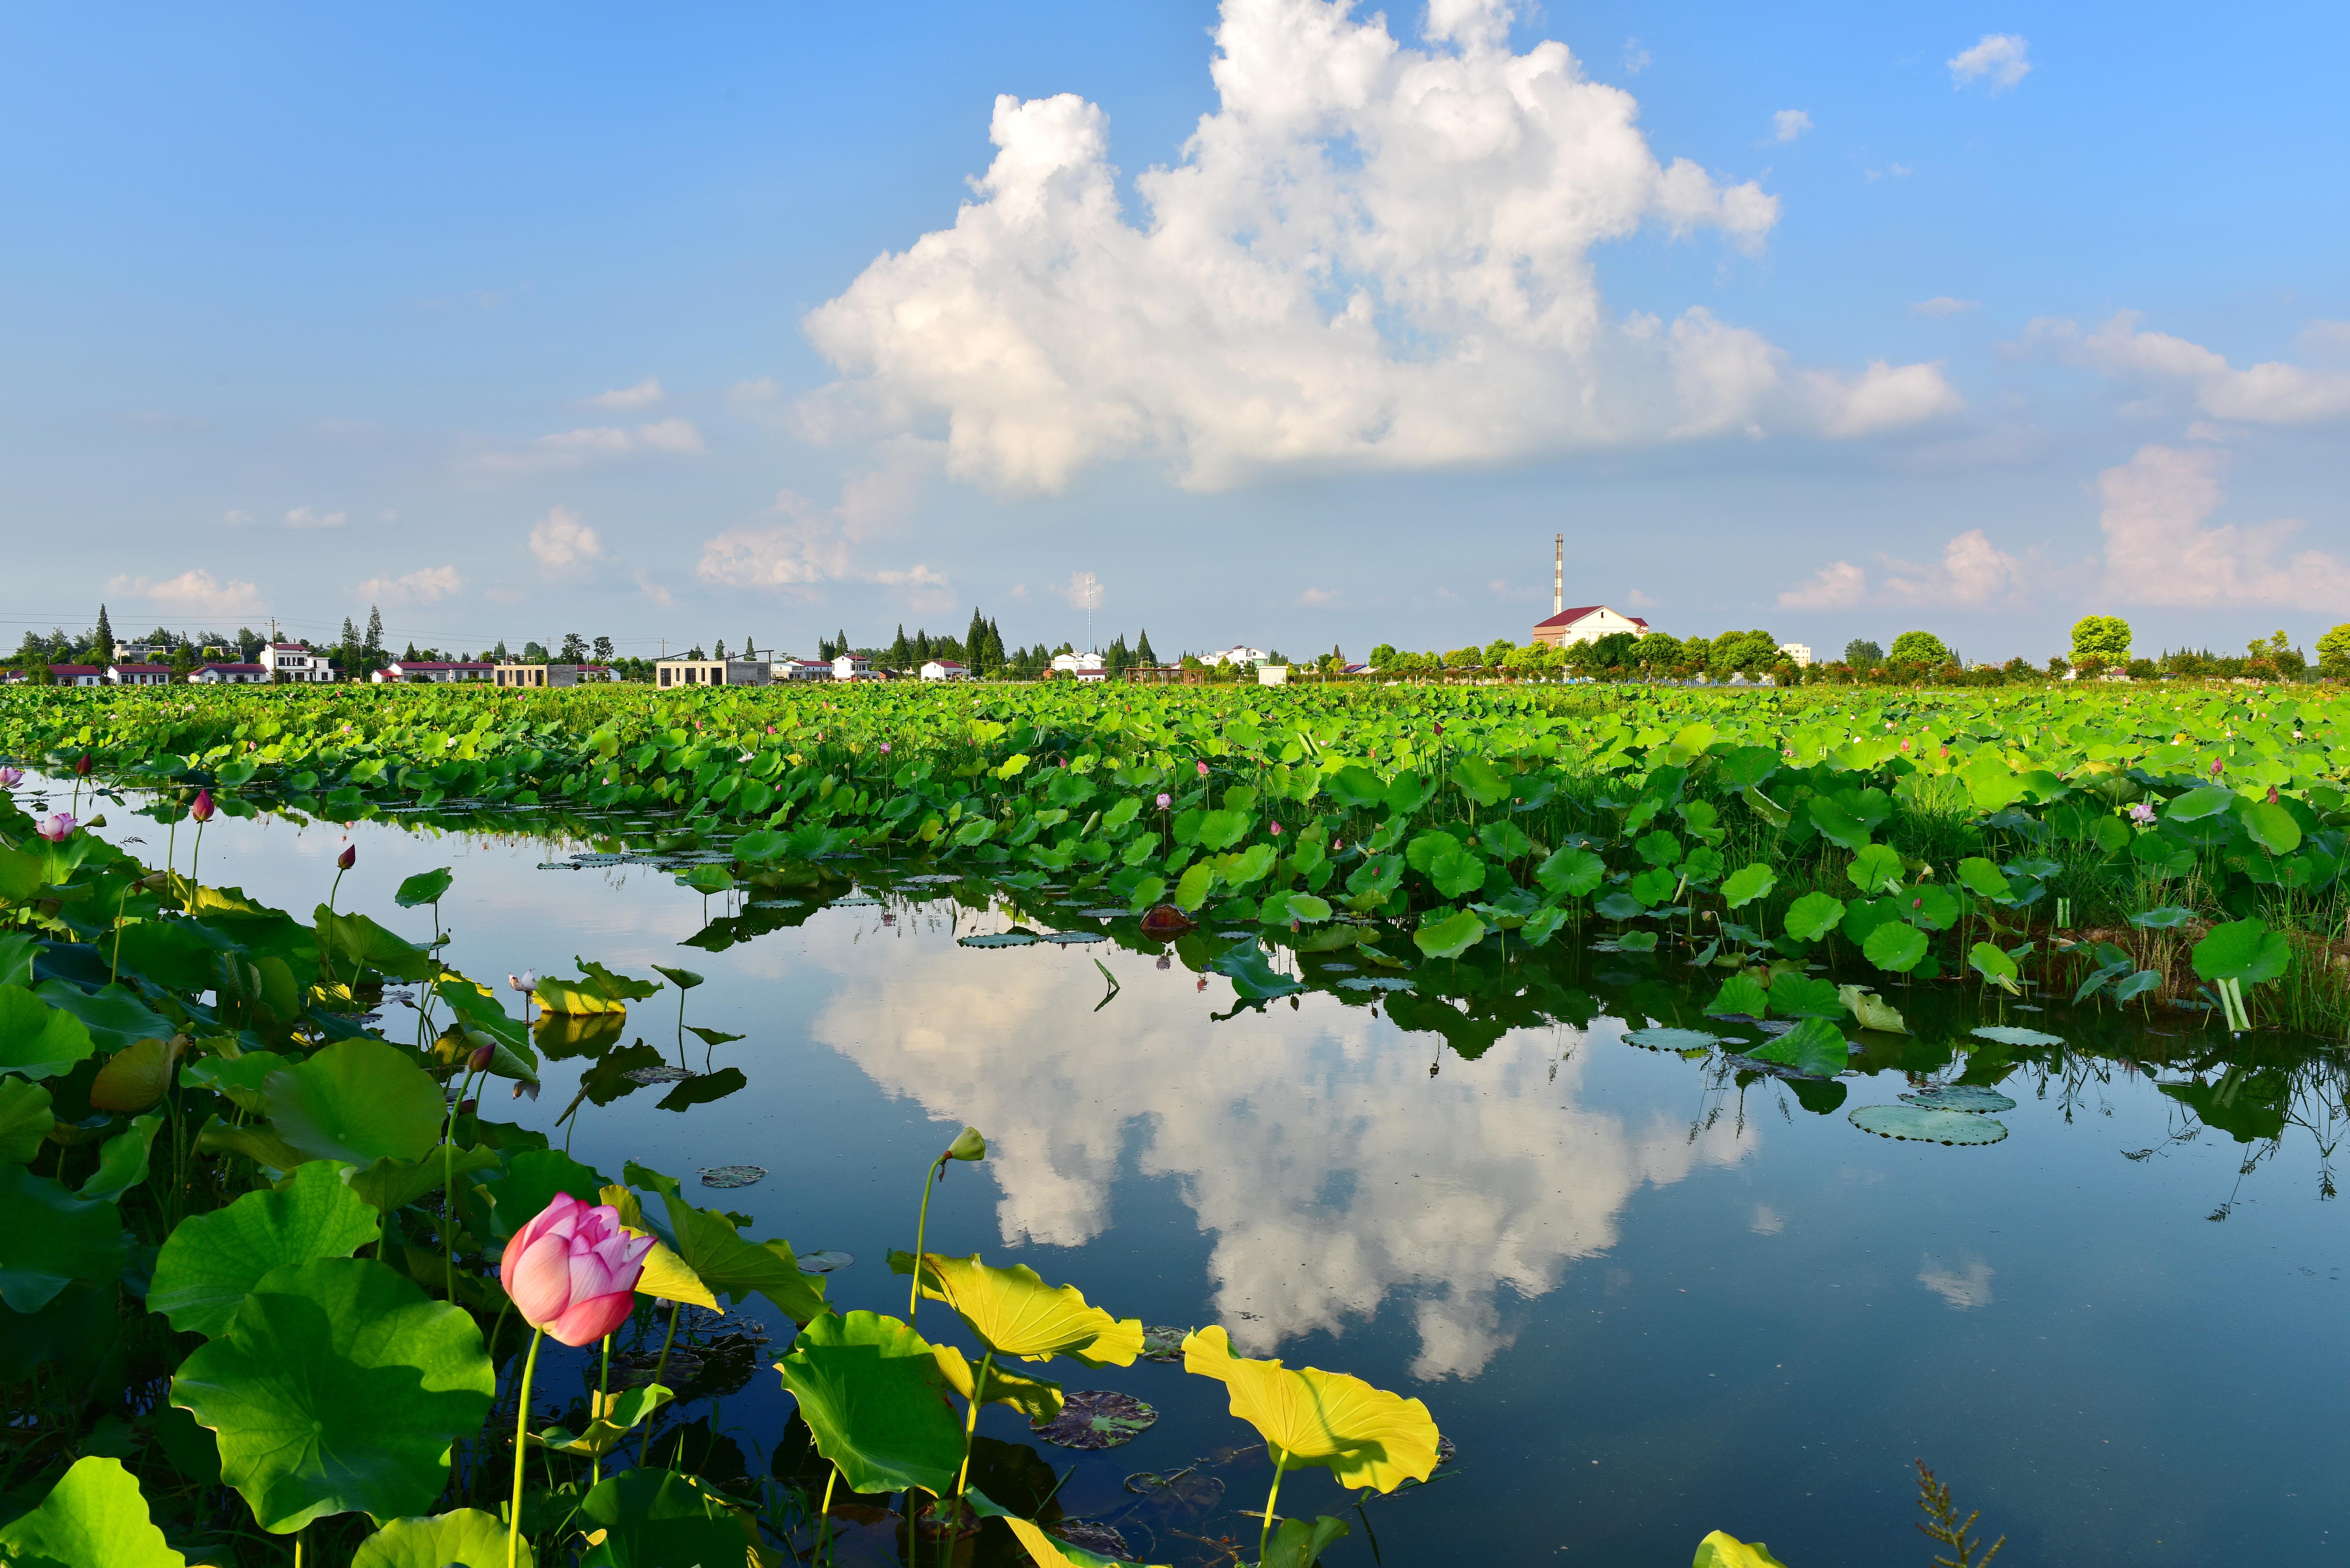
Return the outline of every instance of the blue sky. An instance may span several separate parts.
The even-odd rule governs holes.
[[[683,17],[611,6],[23,13],[0,70],[0,517],[11,558],[0,641],[24,624],[259,624],[327,632],[379,601],[394,640],[473,647],[577,630],[640,652],[721,637],[810,653],[818,635],[957,628],[982,604],[1014,641],[1085,639],[1072,574],[1097,577],[1103,633],[1148,626],[1160,652],[1245,641],[1295,652],[1517,638],[1548,606],[1551,535],[1568,534],[1570,602],[1606,601],[1681,634],[1759,626],[1826,648],[1928,626],[1973,657],[2047,656],[2085,611],[2127,615],[2144,644],[2235,645],[2282,625],[2304,643],[2350,614],[2350,254],[2341,7],[1832,7],[1339,8],[1307,0],[1227,5],[706,7]]]

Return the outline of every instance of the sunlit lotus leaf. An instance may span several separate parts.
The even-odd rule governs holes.
[[[1823,1016],[1805,1017],[1794,1029],[1743,1054],[1751,1058],[1793,1068],[1795,1072],[1817,1077],[1832,1077],[1845,1070],[1849,1064],[1848,1045],[1839,1027]]]
[[[1905,870],[1899,854],[1886,845],[1871,844],[1863,848],[1846,868],[1846,878],[1865,893],[1874,895],[1899,888],[1905,877]]]
[[[1253,1426],[1288,1466],[1326,1466],[1342,1486],[1390,1491],[1407,1480],[1425,1480],[1438,1462],[1438,1430],[1421,1400],[1402,1398],[1349,1376],[1312,1368],[1288,1369],[1279,1362],[1234,1356],[1223,1328],[1211,1326],[1186,1337],[1185,1370],[1223,1381],[1229,1391],[1232,1413]]]
[[[2216,925],[2195,946],[2190,956],[2197,974],[2207,981],[2234,980],[2249,983],[2270,981],[2285,972],[2291,961],[2291,948],[2282,933],[2271,931],[2262,919],[2251,919]]]
[[[1962,858],[1957,868],[1959,880],[1970,890],[1981,897],[1996,903],[2008,904],[2013,902],[2011,886],[2005,875],[1989,859],[1980,857]]]
[[[7,1217],[0,1226],[0,1300],[17,1314],[38,1312],[75,1280],[100,1282],[116,1279],[130,1256],[130,1240],[112,1202],[78,1198],[49,1178],[36,1176],[20,1165],[0,1165],[0,1213]]]
[[[99,1167],[78,1189],[78,1197],[113,1201],[147,1179],[151,1149],[157,1132],[165,1122],[161,1114],[150,1114],[135,1117],[127,1129],[108,1138],[100,1147]]]
[[[514,1234],[546,1208],[557,1193],[567,1193],[590,1206],[598,1202],[605,1180],[599,1172],[578,1162],[557,1148],[530,1148],[518,1150],[504,1158],[504,1172],[482,1183],[483,1190],[492,1202],[492,1233],[500,1239]]]
[[[1407,818],[1419,811],[1434,795],[1435,783],[1414,773],[1408,772],[1399,774],[1389,783],[1384,800],[1385,806],[1393,817]]]
[[[758,1561],[764,1555],[753,1550],[758,1539],[747,1519],[700,1478],[641,1466],[603,1480],[583,1499],[570,1524],[583,1532],[589,1548],[579,1559],[580,1568],[653,1568],[668,1564],[710,1568]]]
[[[1916,967],[1926,955],[1929,943],[1925,932],[1904,923],[1895,922],[1882,925],[1870,932],[1863,944],[1863,954],[1876,967],[1893,972],[1905,972]]]
[[[74,1013],[54,1007],[26,986],[0,984],[0,1069],[35,1079],[63,1075],[93,1054],[97,1048],[88,1027]]]
[[[28,1164],[36,1157],[55,1123],[49,1090],[40,1085],[17,1076],[0,1077],[0,1162]]]
[[[276,1189],[247,1192],[224,1208],[182,1220],[166,1238],[157,1257],[147,1301],[148,1310],[165,1314],[175,1330],[215,1336],[227,1327],[239,1305],[261,1278],[280,1265],[327,1258],[345,1258],[379,1237],[380,1216],[343,1181],[346,1168],[324,1160],[298,1165]]]
[[[530,1436],[531,1445],[583,1458],[599,1458],[614,1450],[629,1432],[675,1397],[674,1391],[657,1383],[641,1385],[608,1395],[592,1388],[588,1393],[591,1415],[584,1431],[575,1434],[561,1426],[550,1426]]]
[[[1128,1558],[1103,1556],[1051,1535],[1031,1521],[1001,1507],[975,1487],[965,1490],[962,1501],[978,1515],[1001,1519],[1011,1530],[1030,1561],[1040,1568],[1138,1568]]]
[[[336,1159],[364,1167],[385,1156],[413,1160],[436,1145],[446,1108],[442,1087],[402,1053],[379,1041],[359,1038],[336,1042],[300,1063],[271,1072],[265,1085],[270,1124],[288,1145],[312,1158]]]
[[[2163,815],[2166,819],[2183,823],[2217,815],[2228,811],[2238,798],[2232,790],[2218,785],[2207,785],[2189,790],[2170,800],[2164,808]]]
[[[949,1400],[949,1386],[931,1345],[898,1319],[861,1311],[817,1317],[804,1328],[775,1368],[797,1401],[818,1453],[838,1469],[853,1491],[881,1492],[917,1488],[940,1495],[951,1490],[964,1455],[963,1428]]]
[[[2127,919],[2132,925],[2149,929],[2173,929],[2195,919],[2195,912],[2190,909],[2173,906],[2166,906],[2151,909],[2129,915]]]
[[[108,1059],[100,1068],[89,1093],[90,1105],[96,1109],[124,1112],[141,1112],[159,1103],[170,1086],[172,1072],[187,1039],[175,1034],[168,1040],[151,1037],[139,1041]]]
[[[1856,852],[1867,844],[1870,836],[1869,829],[1841,805],[1825,796],[1815,796],[1809,802],[1809,815],[1814,826],[1829,842]]]
[[[2003,1112],[2015,1108],[2016,1101],[1989,1085],[1960,1084],[1940,1086],[1903,1094],[1900,1097],[1906,1102],[1928,1108],[1980,1114]]]
[[[1989,1116],[1910,1106],[1873,1106],[1855,1108],[1847,1117],[1859,1129],[1892,1139],[1935,1142],[1950,1145],[1987,1145],[2003,1140],[2008,1134],[2005,1126]]]
[[[1772,1013],[1786,1017],[1841,1018],[1846,1012],[1835,985],[1825,980],[1800,973],[1783,972],[1774,977],[1768,990]]]
[[[1350,1527],[1341,1519],[1322,1515],[1310,1522],[1295,1519],[1284,1519],[1275,1529],[1264,1552],[1260,1568],[1314,1568],[1330,1544],[1350,1533]]]
[[[1757,863],[1747,866],[1723,880],[1721,890],[1727,908],[1739,909],[1766,895],[1775,887],[1776,876],[1767,865]]]
[[[733,1222],[722,1213],[696,1208],[671,1191],[662,1195],[677,1257],[709,1293],[727,1296],[736,1306],[759,1293],[797,1323],[807,1323],[830,1312],[824,1296],[825,1280],[803,1274],[789,1241],[779,1238],[755,1243],[742,1239]],[[639,1289],[641,1293],[667,1293],[656,1291],[640,1278]],[[693,1298],[671,1294],[671,1300]]]
[[[985,1397],[979,1402],[1005,1405],[1019,1411],[1034,1424],[1047,1423],[1059,1415],[1065,1400],[1059,1383],[1030,1377],[989,1361]],[[940,1369],[950,1388],[966,1402],[972,1398],[973,1382],[978,1367],[956,1346],[933,1344]]]
[[[1825,893],[1814,891],[1799,898],[1790,906],[1783,922],[1787,934],[1798,940],[1808,942],[1816,940],[1837,928],[1846,911],[1843,902]]]
[[[2006,1025],[1980,1025],[1970,1031],[1974,1037],[2006,1045],[2030,1047],[2056,1045],[2064,1043],[2062,1037],[2028,1028]]]
[[[1744,1543],[1725,1532],[1715,1531],[1700,1542],[1691,1568],[1787,1568],[1761,1542]]]
[[[1769,1011],[1769,992],[1751,975],[1742,973],[1731,977],[1721,988],[1715,998],[1704,1007],[1703,1012],[1711,1015],[1737,1014],[1762,1019]]]
[[[1872,992],[1857,985],[1846,985],[1838,988],[1838,995],[1861,1028],[1889,1033],[1908,1033],[1901,1012]]]
[[[508,1533],[506,1525],[494,1514],[473,1509],[463,1509],[441,1515],[391,1520],[357,1548],[349,1568],[507,1568]],[[530,1568],[537,1562],[526,1536],[518,1542],[517,1568]]]
[[[1489,929],[1476,914],[1467,909],[1457,909],[1444,919],[1425,923],[1413,932],[1413,944],[1430,960],[1441,960],[1456,958],[1483,940]]]
[[[77,1460],[56,1483],[39,1505],[0,1529],[0,1562],[24,1568],[184,1568],[185,1557],[170,1547],[153,1521],[138,1481],[115,1457],[87,1456]]]
[[[1143,1347],[1139,1319],[1118,1319],[1087,1303],[1076,1286],[1048,1286],[1034,1270],[1023,1265],[1001,1269],[984,1264],[977,1254],[961,1259],[926,1252],[920,1281],[922,1295],[947,1303],[983,1343],[998,1354],[1040,1362],[1063,1354],[1089,1366],[1130,1365]],[[908,1254],[893,1251],[889,1256],[893,1273],[911,1274],[914,1262]]]
[[[463,1309],[433,1302],[411,1282],[372,1260],[328,1259],[282,1266],[261,1278],[222,1334],[191,1354],[172,1380],[171,1399],[218,1435],[224,1481],[243,1494],[263,1529],[284,1534],[326,1514],[362,1511],[380,1519],[421,1514],[432,1507],[447,1483],[451,1443],[477,1432],[489,1409],[496,1378],[477,1324]]]
[[[1535,868],[1535,877],[1540,885],[1554,893],[1570,897],[1586,897],[1599,886],[1605,876],[1605,862],[1586,848],[1570,846],[1555,852]]]
[[[2017,989],[2018,969],[2014,959],[1994,944],[1987,941],[1973,944],[1969,952],[1969,964],[1988,981],[2013,993]]]
[[[626,1002],[605,994],[602,987],[590,981],[547,977],[540,980],[532,993],[532,1000],[550,1013],[577,1015],[626,1012]]]
[[[1627,1043],[1653,1050],[1678,1052],[1710,1049],[1721,1037],[1700,1031],[1663,1026],[1655,1026],[1627,1033],[1621,1037]]]

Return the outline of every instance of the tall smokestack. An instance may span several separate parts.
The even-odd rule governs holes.
[[[1561,532],[1555,537],[1554,602],[1554,615],[1563,613],[1564,607],[1563,583],[1564,535]]]

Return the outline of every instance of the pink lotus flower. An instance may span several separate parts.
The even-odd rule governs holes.
[[[891,751],[891,746],[889,742],[884,742],[879,744],[879,750],[882,754],[889,754]]]
[[[0,767],[0,788],[14,790],[21,784],[24,775],[21,770],[14,767]]]
[[[1282,831],[1282,826],[1277,820],[1270,824],[1270,831],[1274,836],[1279,836]]]
[[[1171,808],[1171,794],[1161,792],[1156,796],[1156,803],[1159,809],[1164,811]]]
[[[201,788],[190,809],[190,815],[200,824],[207,822],[215,815],[215,806],[208,787]]]
[[[1202,760],[1196,763],[1198,775],[1203,778],[1209,775],[1209,768],[1207,763]]]
[[[500,1263],[499,1277],[520,1314],[534,1326],[575,1347],[593,1344],[616,1329],[629,1317],[645,1256],[654,1244],[650,1236],[633,1236],[621,1226],[616,1209],[608,1205],[589,1206],[568,1193],[558,1193],[545,1210],[508,1241]]]
[[[36,818],[36,829],[40,836],[53,843],[61,843],[72,834],[77,825],[71,813],[60,812],[50,815]]]
[[[2157,814],[2154,807],[2150,804],[2141,801],[2131,805],[2127,814],[2133,820],[2142,826],[2150,826],[2155,822]]]

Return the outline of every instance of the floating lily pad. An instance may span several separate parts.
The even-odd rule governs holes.
[[[1704,1032],[1681,1028],[1658,1026],[1626,1033],[1622,1037],[1627,1043],[1649,1049],[1669,1051],[1700,1050],[1712,1046],[1721,1037]]]
[[[621,1075],[624,1078],[639,1085],[679,1082],[697,1075],[689,1069],[664,1064],[630,1069]]]
[[[1062,931],[1045,935],[1040,940],[1045,942],[1057,945],[1079,945],[1103,942],[1108,940],[1103,933],[1087,931]]]
[[[571,857],[572,863],[582,867],[599,867],[625,864],[630,858],[623,854],[599,853],[577,853]]]
[[[959,939],[959,945],[972,948],[1010,948],[1035,944],[1042,939],[1031,933],[1013,931],[966,936]]]
[[[862,895],[852,895],[832,900],[827,907],[837,909],[878,907],[881,901],[878,898]]]
[[[1911,1106],[1874,1106],[1854,1108],[1847,1119],[1864,1131],[1896,1139],[1935,1142],[1950,1145],[1989,1145],[2003,1140],[2008,1133],[2003,1124],[1990,1116],[1950,1110],[1924,1108]]]
[[[1079,911],[1085,918],[1107,919],[1130,918],[1134,913],[1131,909],[1122,907],[1087,908]]]
[[[752,1165],[729,1165],[702,1169],[699,1175],[702,1185],[716,1189],[733,1189],[750,1186],[763,1179],[767,1174],[766,1168]]]
[[[955,884],[966,879],[960,876],[949,874],[925,874],[901,878],[903,886],[941,886]]]
[[[561,870],[573,871],[587,868],[583,863],[572,862],[538,863],[536,868],[543,870]]]
[[[2004,1112],[2015,1108],[2016,1103],[2012,1097],[1986,1085],[1963,1084],[1940,1086],[1902,1095],[1900,1098],[1911,1104],[1929,1108],[1977,1114]]]
[[[1144,1331],[1144,1348],[1140,1355],[1146,1359],[1160,1363],[1177,1363],[1181,1359],[1181,1345],[1188,1333],[1184,1328],[1169,1325],[1147,1326]]]
[[[827,1250],[801,1254],[796,1257],[797,1267],[805,1273],[827,1273],[847,1268],[854,1262],[853,1255],[844,1251]]]
[[[1048,1444],[1075,1449],[1097,1450],[1121,1446],[1149,1428],[1159,1417],[1153,1407],[1131,1396],[1115,1391],[1083,1390],[1066,1395],[1060,1413],[1048,1422],[1032,1425],[1032,1431]]]
[[[1169,1474],[1142,1472],[1125,1478],[1125,1490],[1152,1499],[1159,1508],[1173,1511],[1180,1516],[1198,1517],[1209,1513],[1222,1501],[1225,1488],[1222,1478],[1191,1468]]]
[[[1341,963],[1325,963],[1318,966],[1322,973],[1354,973],[1357,966]]]
[[[1997,1044],[2016,1046],[2043,1046],[2063,1044],[2062,1037],[2033,1030],[2015,1026],[1982,1025],[1970,1031],[1973,1036]]]
[[[1078,1549],[1097,1555],[1123,1561],[1131,1559],[1131,1551],[1122,1534],[1113,1527],[1098,1521],[1066,1519],[1054,1522],[1045,1533]]]
[[[1360,992],[1401,992],[1412,989],[1412,982],[1406,978],[1388,976],[1355,976],[1337,981],[1339,988]]]

